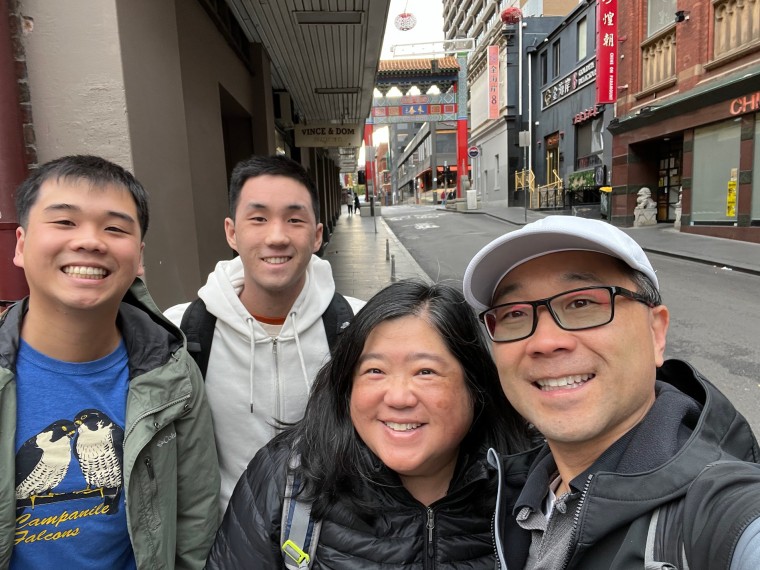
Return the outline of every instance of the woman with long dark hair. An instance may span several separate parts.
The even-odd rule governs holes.
[[[404,280],[386,287],[370,300],[341,335],[332,358],[318,374],[302,421],[287,429],[258,452],[237,484],[208,562],[208,568],[283,568],[283,497],[288,493],[311,507],[311,520],[321,521],[321,534],[309,568],[494,568],[495,560],[491,537],[491,522],[495,502],[496,474],[487,466],[486,451],[490,446],[505,454],[525,449],[530,444],[526,425],[507,401],[475,315],[457,289],[447,285]],[[287,484],[297,480],[299,490],[292,494]]]

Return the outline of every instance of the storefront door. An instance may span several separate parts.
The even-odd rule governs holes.
[[[657,208],[657,222],[671,222],[675,220],[675,210],[681,188],[682,164],[682,138],[663,148],[659,159],[658,184],[656,200]]]

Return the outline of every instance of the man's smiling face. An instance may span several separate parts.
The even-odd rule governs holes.
[[[127,189],[111,184],[93,186],[88,180],[64,178],[51,178],[41,185],[36,201],[30,209],[26,226],[17,229],[17,241],[14,263],[24,269],[29,286],[32,304],[45,310],[71,311],[104,309],[115,312],[125,293],[136,277],[144,273],[142,261],[143,245],[135,201]]]
[[[313,208],[310,194],[306,187],[294,179],[283,176],[263,175],[248,179],[242,187],[235,214],[235,219],[228,218],[224,221],[228,244],[240,254],[245,268],[245,283],[241,298],[257,299],[255,304],[279,297],[294,301],[304,285],[306,269],[313,253],[319,250],[322,242],[322,224],[317,222]]]
[[[610,324],[587,330],[565,331],[555,323],[545,307],[540,308],[537,327],[533,335],[520,341],[493,344],[493,352],[505,393],[517,410],[540,430],[551,444],[569,444],[591,456],[600,453],[640,421],[654,402],[655,368],[662,364],[668,321],[667,309],[663,306],[653,307],[618,296],[615,300],[615,316]],[[493,304],[543,299],[565,291],[586,286],[611,285],[636,290],[635,284],[625,273],[617,260],[604,254],[580,251],[569,251],[538,257],[515,268],[504,277],[497,288]]]

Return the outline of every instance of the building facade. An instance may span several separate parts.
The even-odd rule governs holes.
[[[760,177],[754,172],[760,168],[760,1],[716,0],[709,2],[693,2],[685,0],[635,0],[619,3],[619,22],[637,22],[632,26],[618,26],[619,56],[617,119],[609,126],[613,134],[612,205],[613,222],[623,225],[631,225],[637,192],[644,187],[649,188],[657,206],[657,221],[674,222],[680,210],[681,231],[756,242],[760,243]]]
[[[23,276],[11,264],[15,245],[14,190],[31,167],[66,154],[98,154],[133,171],[151,195],[151,227],[146,237],[145,262],[147,282],[160,308],[193,298],[218,260],[232,257],[222,226],[228,213],[228,179],[234,164],[252,154],[287,153],[310,171],[319,189],[321,217],[328,235],[340,211],[340,169],[356,170],[356,160],[346,165],[335,141],[298,142],[298,125],[340,125],[357,131],[357,148],[370,107],[390,0],[356,2],[354,10],[335,10],[315,4],[315,10],[303,10],[303,3],[290,0],[266,3],[231,0],[136,1],[132,0],[0,0],[0,122],[3,128],[0,155],[0,298],[18,298],[22,293],[8,283],[23,284]]]
[[[444,0],[444,35],[449,40],[463,35],[474,40],[474,48],[468,59],[469,108],[470,124],[469,145],[478,149],[478,156],[471,159],[472,185],[484,205],[493,204],[522,205],[523,199],[522,192],[515,190],[515,173],[527,166],[528,155],[518,145],[518,133],[526,128],[530,84],[527,75],[525,51],[537,37],[545,37],[578,2],[574,0],[529,0],[525,2],[510,0],[491,2],[484,0],[464,1]],[[511,7],[520,7],[523,13],[542,17],[525,18],[523,25],[507,30],[501,21],[501,13]],[[488,61],[489,46],[495,46],[498,50],[496,69]],[[495,111],[489,112],[489,96],[495,87],[496,91]]]

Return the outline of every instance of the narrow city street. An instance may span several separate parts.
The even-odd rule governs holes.
[[[749,420],[754,430],[760,432],[760,376],[757,371],[760,364],[760,305],[757,300],[760,277],[719,267],[651,253],[650,259],[659,277],[663,299],[672,313],[668,342],[667,357],[687,360],[723,391]],[[430,277],[436,281],[451,280],[460,286],[467,263],[481,247],[502,233],[517,230],[519,226],[501,221],[484,214],[464,214],[446,211],[430,206],[397,206],[384,208],[383,217],[401,242]]]

